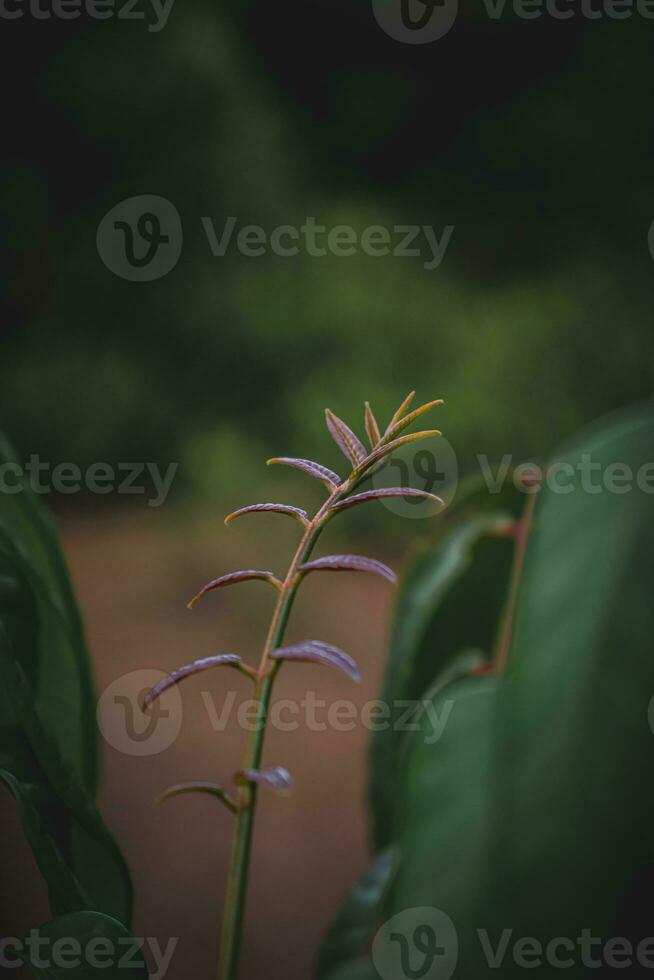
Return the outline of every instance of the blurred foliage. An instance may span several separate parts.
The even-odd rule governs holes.
[[[86,912],[98,926],[92,912],[119,918],[123,925],[99,922],[102,928],[123,928],[131,919],[132,887],[126,864],[94,801],[98,785],[98,741],[95,723],[95,698],[82,621],[54,527],[42,505],[25,483],[20,493],[0,495],[0,790],[9,789],[16,801],[23,830],[41,874],[47,884],[51,912],[55,916]],[[13,450],[0,434],[0,466],[16,461]],[[64,923],[59,934],[66,935]]]
[[[562,434],[609,409],[652,391],[651,289],[654,265],[647,247],[653,136],[641,116],[652,95],[651,24],[636,17],[621,21],[487,19],[483,6],[464,0],[454,30],[432,46],[399,45],[378,29],[368,3],[318,0],[307,8],[292,2],[186,0],[175,4],[165,29],[153,34],[140,21],[9,22],[0,67],[8,92],[21,77],[21,99],[7,107],[5,156],[0,194],[7,221],[2,403],[3,424],[22,452],[55,461],[182,460],[176,490],[228,492],[253,448],[317,456],[328,443],[321,422],[326,403],[361,430],[360,401],[368,396],[382,418],[412,386],[447,403],[440,423],[465,464],[474,453],[545,453]],[[455,227],[442,266],[427,272],[419,258],[241,256],[233,246],[222,259],[212,256],[199,218],[210,215],[219,230],[230,214],[271,231],[278,224],[301,225],[308,214],[325,226],[416,223]],[[116,278],[99,260],[94,237],[100,218],[118,201],[142,193],[162,194],[177,206],[185,229],[180,264],[163,280],[136,284]]]
[[[516,937],[529,937],[541,950],[527,965],[541,978],[557,977],[563,962],[551,950],[565,936],[567,976],[586,979],[593,967],[611,966],[611,943],[625,943],[630,958],[620,962],[635,976],[644,976],[645,960],[634,952],[652,931],[648,900],[651,893],[653,845],[649,812],[654,676],[649,650],[654,623],[652,604],[654,515],[649,494],[633,484],[629,493],[588,492],[579,481],[565,494],[545,486],[536,498],[533,521],[525,514],[522,528],[531,527],[518,593],[507,592],[505,614],[511,626],[495,649],[492,671],[463,667],[471,637],[469,627],[443,614],[446,587],[465,588],[470,619],[487,616],[489,584],[498,571],[507,585],[506,569],[481,568],[479,576],[447,574],[466,534],[469,543],[474,525],[459,524],[428,560],[424,555],[408,571],[397,608],[383,691],[386,705],[423,685],[415,731],[402,735],[402,764],[398,766],[397,733],[377,731],[373,737],[370,798],[379,851],[368,873],[347,896],[327,937],[318,965],[319,980],[362,980],[400,976],[400,943],[434,975],[522,977],[526,963],[511,952]],[[650,403],[610,417],[565,445],[554,457],[577,469],[590,455],[605,475],[615,466],[626,467],[633,477],[650,467],[654,412]],[[419,960],[421,927],[432,925],[428,914],[439,916],[440,958]],[[509,953],[493,962],[481,937],[499,937],[505,929]],[[440,620],[440,629],[429,637],[433,677],[425,683],[425,622]],[[602,948],[595,963],[575,951],[585,931]],[[479,652],[489,659],[491,634]],[[472,553],[472,566],[485,558]],[[433,721],[443,719],[437,735]]]

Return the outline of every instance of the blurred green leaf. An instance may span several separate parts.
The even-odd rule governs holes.
[[[49,807],[45,806],[45,795],[40,785],[21,781],[5,769],[0,769],[0,779],[12,793],[18,804],[23,829],[42,875],[48,885],[52,906],[63,908],[75,908],[84,907],[88,902],[88,898],[64,856],[55,821],[55,811],[56,801],[48,800]]]
[[[454,703],[441,738],[433,745],[428,744],[429,728],[426,723],[411,737],[411,750],[401,792],[401,814],[399,839],[402,861],[385,911],[388,919],[404,909],[430,907],[444,911],[453,921],[459,940],[458,976],[478,976],[475,954],[478,949],[475,928],[485,925],[485,917],[494,899],[492,890],[487,893],[485,876],[491,832],[489,821],[489,795],[492,791],[492,725],[497,678],[490,676],[465,678],[451,685],[434,699],[435,710],[441,710],[443,699]]]
[[[94,907],[129,923],[131,913],[131,885],[126,865],[92,798],[96,775],[96,744],[94,706],[88,659],[80,620],[54,530],[25,485],[15,494],[0,494],[0,727],[0,762],[4,781],[18,801],[25,832],[47,885],[54,914]],[[4,460],[11,459],[10,451],[3,442]]]
[[[39,605],[37,639],[42,652],[35,659],[33,685],[35,702],[43,722],[48,725],[69,765],[89,792],[94,793],[97,787],[97,733],[90,665],[81,618],[74,596],[66,564],[60,549],[52,520],[33,492],[25,475],[15,480],[16,492],[0,494],[0,543],[10,544],[31,573],[32,583],[39,583],[38,590],[42,598]],[[0,435],[0,465],[19,466],[16,455],[4,436]],[[9,557],[9,570],[0,563],[0,575],[13,573],[13,558]],[[6,481],[14,484],[14,471]],[[47,657],[43,652],[47,643]]]
[[[623,935],[615,930],[641,875],[654,859],[652,829],[654,746],[650,701],[654,693],[654,660],[651,655],[654,632],[654,465],[654,411],[651,404],[622,414],[585,433],[555,458],[574,467],[576,486],[572,493],[542,491],[518,604],[509,674],[499,696],[492,875],[499,899],[521,934],[576,936],[581,928],[594,928],[596,935]],[[627,467],[633,476],[631,489],[615,492],[600,483],[617,464],[616,474]],[[591,478],[600,491],[585,492],[579,474],[586,461],[597,468]],[[518,878],[530,897],[529,905],[518,902],[513,888]],[[636,486],[638,474],[649,474],[649,492]]]
[[[507,927],[514,939],[533,937],[544,945],[557,936],[576,942],[585,929],[604,940],[625,935],[635,944],[652,932],[648,916],[641,913],[643,876],[654,860],[651,820],[654,753],[650,703],[654,690],[654,661],[650,655],[654,623],[654,510],[651,493],[634,486],[626,492],[585,489],[578,475],[586,459],[603,475],[616,463],[634,475],[651,466],[654,420],[650,407],[615,418],[599,430],[585,434],[555,459],[570,465],[578,480],[569,494],[542,489],[520,594],[508,675],[470,678],[447,688],[455,703],[442,738],[433,746],[426,745],[425,730],[411,739],[407,771],[401,790],[402,804],[398,844],[403,858],[391,891],[388,914],[426,906],[442,909],[454,922],[459,942],[460,976],[494,976],[477,930],[487,930],[494,947]],[[510,948],[501,966],[503,978],[524,975]],[[568,976],[586,976],[579,953]],[[557,975],[548,961],[538,975]]]
[[[148,972],[138,945],[129,932],[119,921],[106,915],[92,911],[81,911],[57,918],[41,926],[25,943],[24,958],[41,980],[88,980],[99,975],[108,980],[118,980],[122,977],[134,980],[147,980]]]
[[[426,549],[413,560],[402,579],[393,621],[390,649],[381,696],[382,701],[393,708],[401,702],[421,700],[459,653],[473,651],[488,659],[491,653],[499,616],[505,596],[512,550],[511,542],[497,536],[509,518],[507,514],[495,514],[467,517],[448,531],[435,551]],[[374,734],[371,747],[370,794],[376,850],[386,847],[392,838],[395,806],[401,776],[400,762],[405,733],[392,724]]]
[[[397,857],[393,850],[387,850],[377,857],[371,866],[347,895],[330,928],[320,952],[317,969],[317,980],[335,980],[341,976],[344,980],[366,975],[365,969],[370,969],[366,956],[367,946],[379,920],[380,910],[384,893],[388,886]]]

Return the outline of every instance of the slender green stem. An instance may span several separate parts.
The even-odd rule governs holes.
[[[291,562],[285,579],[280,590],[258,669],[254,698],[258,703],[257,720],[249,737],[243,768],[257,770],[261,765],[268,714],[274,681],[279,667],[279,662],[270,663],[270,653],[281,645],[299,583],[298,566],[307,559],[331,515],[329,511],[332,504],[351,489],[350,481],[346,481],[333,491],[307,526]],[[257,799],[257,784],[247,783],[239,788],[239,802],[229,867],[218,975],[218,980],[237,980],[238,969],[246,903],[248,876]]]
[[[533,492],[528,497],[522,518],[515,526],[515,538],[516,542],[508,597],[498,637],[494,659],[494,669],[501,673],[506,669],[513,632],[518,596],[522,579],[527,548],[532,527],[534,511],[538,492]]]

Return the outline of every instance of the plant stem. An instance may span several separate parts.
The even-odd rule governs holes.
[[[528,541],[531,533],[534,511],[538,492],[532,492],[526,502],[522,518],[515,526],[514,534],[516,542],[507,602],[498,637],[494,662],[494,669],[500,673],[506,669],[512,637],[518,596],[523,573]]]
[[[261,765],[270,700],[279,662],[270,663],[270,653],[281,645],[299,583],[298,567],[307,559],[331,515],[329,511],[332,504],[350,489],[350,481],[347,480],[332,492],[307,526],[291,562],[285,579],[280,590],[263,650],[257,676],[254,698],[258,703],[257,719],[248,740],[243,769],[259,769]],[[218,980],[237,980],[238,969],[246,903],[248,876],[257,799],[257,785],[248,782],[239,788],[239,802],[229,867],[218,974]]]

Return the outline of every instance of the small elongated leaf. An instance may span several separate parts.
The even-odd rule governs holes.
[[[302,458],[284,457],[275,457],[267,460],[267,465],[281,464],[290,466],[299,470],[320,480],[331,490],[335,489],[342,482],[340,476],[336,473],[323,465],[307,459]]]
[[[386,433],[402,418],[404,414],[409,408],[416,394],[415,390],[412,390],[406,397],[395,412],[392,417],[386,430]]]
[[[404,417],[399,419],[396,423],[389,427],[381,442],[386,442],[395,438],[418,418],[431,409],[444,404],[443,399],[437,399],[424,404]]]
[[[325,416],[328,429],[334,440],[344,455],[352,464],[355,467],[361,464],[367,456],[366,450],[363,444],[358,437],[343,420],[338,417],[329,409],[325,409]]]
[[[30,658],[35,709],[71,769],[89,793],[96,792],[98,771],[97,746],[98,735],[95,716],[92,676],[81,615],[77,605],[66,563],[51,516],[31,487],[29,477],[23,472],[17,480],[18,493],[0,493],[0,529],[6,541],[8,556],[0,556],[0,575],[11,574],[17,564],[21,564],[31,592],[33,608],[29,617],[30,626],[22,629],[22,637],[16,639],[16,654],[24,666]],[[22,469],[14,449],[0,432],[0,466],[7,464]],[[0,702],[1,722],[7,721],[3,706]],[[0,594],[0,621],[5,614]]]
[[[63,910],[83,908],[93,904],[93,900],[62,853],[62,848],[56,838],[55,817],[63,812],[65,808],[52,806],[53,801],[47,800],[37,784],[24,782],[5,769],[0,767],[0,784],[4,784],[13,795],[18,805],[23,831],[34,855],[36,863],[42,876],[48,885],[51,907]]]
[[[300,573],[307,573],[315,570],[334,571],[359,571],[375,573],[393,583],[397,582],[397,577],[391,569],[380,561],[362,556],[352,555],[331,555],[309,561],[300,565],[298,569]]]
[[[504,774],[493,771],[494,742],[493,729],[498,681],[497,677],[469,677],[454,683],[433,698],[431,714],[443,716],[448,701],[451,707],[440,737],[435,742],[428,712],[422,716],[419,730],[409,734],[408,753],[396,791],[402,797],[402,829],[397,845],[402,855],[384,912],[387,920],[403,909],[425,907],[446,910],[458,933],[459,955],[455,976],[487,980],[498,975],[514,979],[525,970],[505,960],[500,971],[484,958],[476,929],[481,926],[495,937],[495,904],[503,877],[488,886],[489,843],[495,828],[489,825],[499,814],[493,806],[493,791]],[[515,897],[515,907],[524,901],[524,894]],[[544,976],[554,975],[546,970]]]
[[[274,503],[260,503],[246,506],[235,511],[228,515],[223,522],[227,525],[235,519],[246,514],[262,512],[273,512],[287,515],[296,519],[305,527],[308,523],[308,516],[307,512],[300,508],[289,505]]]
[[[32,931],[23,943],[22,957],[40,980],[91,980],[96,976],[105,980],[148,980],[148,971],[140,950],[141,942],[133,938],[121,922],[107,915],[89,910],[63,915]],[[71,940],[77,945],[79,952],[70,949]],[[61,954],[56,955],[60,943]]]
[[[374,414],[368,401],[365,401],[365,426],[367,435],[370,443],[371,449],[374,449],[380,440],[381,436],[378,424]]]
[[[227,653],[212,656],[194,661],[175,670],[156,684],[144,697],[143,704],[144,709],[150,705],[167,690],[183,680],[200,672],[219,666],[239,666],[242,662],[242,658],[235,654]]]
[[[25,475],[19,478],[16,493],[0,493],[0,764],[4,770],[3,786],[12,790],[18,804],[23,829],[47,888],[53,915],[92,907],[128,922],[131,914],[131,885],[125,863],[93,800],[97,785],[97,728],[90,666],[81,619],[53,523]],[[12,449],[0,434],[0,464],[20,465]]]
[[[439,436],[443,434],[440,430],[435,429],[431,430],[425,430],[400,437],[382,445],[366,457],[365,461],[354,471],[359,476],[366,473],[372,465],[406,444],[432,436]]]
[[[502,511],[485,515],[472,515],[448,528],[436,548],[425,549],[416,555],[403,574],[394,612],[388,657],[381,694],[382,702],[394,706],[424,700],[435,684],[455,673],[465,651],[483,651],[490,658],[508,585],[513,546],[509,540],[497,536],[509,521],[510,515]],[[392,723],[373,735],[370,754],[369,789],[375,846],[379,849],[388,846],[393,834],[406,737],[398,724]]]
[[[354,659],[337,647],[320,641],[306,640],[293,645],[275,650],[271,654],[271,658],[280,661],[286,660],[290,661],[318,663],[331,666],[342,671],[353,680],[357,682],[361,681],[361,673]]]
[[[211,581],[206,585],[193,597],[188,604],[188,608],[192,609],[197,602],[206,594],[214,590],[249,580],[264,580],[279,590],[281,584],[271,571],[266,571],[249,569],[229,573]]]
[[[361,976],[373,976],[376,972],[366,957],[372,937],[380,924],[384,896],[392,879],[393,870],[397,860],[397,853],[389,848],[376,857],[372,864],[346,896],[330,927],[320,951],[317,967],[317,980],[335,980],[339,977],[353,978],[359,975],[357,971],[361,970]],[[366,963],[369,972],[365,972]]]
[[[203,781],[193,781],[174,785],[169,787],[157,798],[156,803],[160,804],[174,797],[187,794],[202,793],[211,795],[219,799],[234,813],[237,809],[236,804],[231,799],[224,788],[220,784]]]
[[[234,777],[236,783],[252,783],[260,785],[262,784],[267,786],[280,794],[285,794],[289,792],[292,786],[292,778],[287,770],[282,767],[273,767],[260,770],[246,769],[238,772]]]
[[[346,498],[332,505],[330,510],[343,510],[361,503],[387,497],[419,497],[430,500],[444,505],[444,501],[436,495],[425,491],[413,488],[380,488],[380,489],[362,492]]]
[[[12,709],[12,716],[0,729],[0,764],[3,770],[3,779],[18,801],[23,829],[48,888],[52,914],[62,914],[92,907],[128,923],[131,913],[131,885],[126,865],[91,796],[77,780],[76,775],[37,713],[29,680],[7,629],[6,621],[0,621],[0,687]]]

